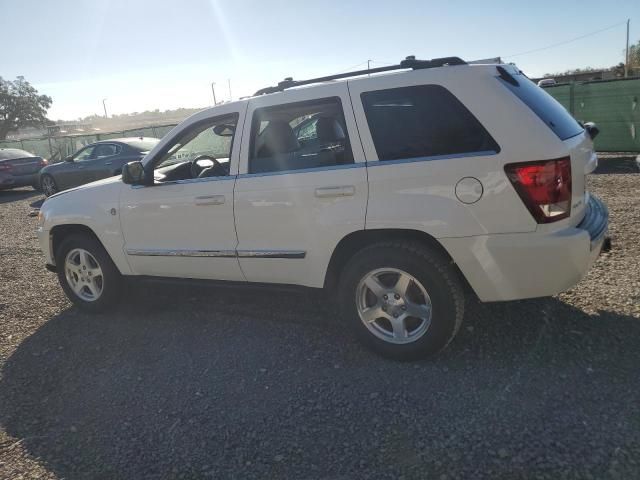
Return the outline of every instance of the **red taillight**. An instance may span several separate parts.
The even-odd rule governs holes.
[[[12,166],[8,164],[4,164],[0,163],[0,172],[4,172],[6,173],[12,170]]]
[[[571,162],[569,157],[559,159],[509,164],[505,166],[505,172],[519,195],[532,215],[538,223],[549,223],[569,217],[571,208]]]

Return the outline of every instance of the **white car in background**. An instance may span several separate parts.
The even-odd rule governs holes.
[[[41,208],[38,234],[48,268],[57,272],[64,291],[76,305],[95,312],[117,305],[124,278],[167,277],[269,284],[287,284],[326,289],[329,304],[338,306],[344,318],[366,345],[391,358],[411,359],[438,352],[452,340],[463,319],[465,293],[473,292],[482,302],[501,301],[553,295],[576,285],[599,255],[607,234],[608,216],[605,205],[585,190],[585,176],[598,165],[590,132],[572,118],[564,108],[512,65],[468,65],[457,57],[424,61],[409,57],[398,65],[298,82],[288,79],[249,98],[203,110],[172,130],[142,161],[126,164],[121,178],[107,179],[50,197]],[[182,149],[201,153],[177,163],[174,154]]]

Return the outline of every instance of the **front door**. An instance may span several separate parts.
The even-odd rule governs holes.
[[[80,150],[69,160],[60,165],[59,170],[60,174],[56,178],[57,185],[59,190],[63,190],[81,185],[91,181],[89,167],[93,158],[94,145],[90,145]]]
[[[235,209],[239,262],[248,281],[286,283],[318,287],[323,285],[327,265],[337,244],[348,234],[364,228],[368,188],[364,157],[354,120],[346,83],[290,91],[250,99],[243,136],[240,171],[235,190]]]
[[[236,126],[245,113],[236,106],[217,107],[215,117],[206,111],[190,120],[182,129],[160,144],[158,150],[144,163],[147,174],[153,171],[154,183],[147,186],[125,186],[120,199],[121,224],[125,240],[125,252],[132,270],[137,274],[142,275],[244,281],[236,255],[237,239],[234,223],[233,204],[233,192],[238,163],[239,135],[235,135]]]

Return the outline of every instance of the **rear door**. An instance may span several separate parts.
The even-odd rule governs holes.
[[[323,285],[325,272],[332,253],[339,241],[351,232],[364,229],[365,214],[368,190],[365,162],[348,94],[347,83],[296,90],[250,99],[243,135],[239,176],[235,186],[234,202],[240,266],[248,281],[297,284],[318,287]],[[312,117],[317,119],[313,125],[299,129],[295,128]]]
[[[111,176],[118,163],[117,161],[118,157],[122,152],[123,146],[113,143],[103,143],[96,145],[92,156],[93,158],[87,165],[87,172],[91,177],[91,181],[102,179]]]

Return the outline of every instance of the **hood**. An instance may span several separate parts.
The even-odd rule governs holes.
[[[46,199],[47,201],[54,198],[74,192],[85,191],[85,190],[96,191],[105,189],[114,184],[122,184],[121,175],[111,177],[86,184],[66,190],[57,193],[51,196]]]

